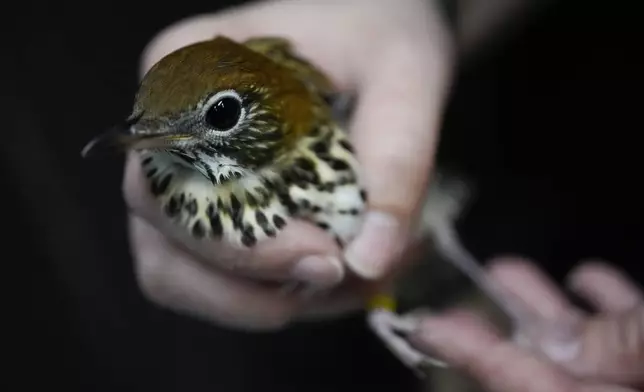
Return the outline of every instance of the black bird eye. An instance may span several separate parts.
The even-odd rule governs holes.
[[[242,113],[242,109],[241,102],[237,99],[233,97],[222,97],[212,104],[207,110],[205,116],[205,120],[208,125],[213,128],[220,131],[226,131],[232,129],[238,123]]]

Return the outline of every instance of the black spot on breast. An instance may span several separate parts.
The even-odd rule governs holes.
[[[201,220],[196,220],[194,224],[193,223],[192,232],[193,236],[200,239],[204,237],[205,233],[205,228],[202,223]]]
[[[243,212],[242,205],[238,199],[235,195],[230,195],[231,216],[233,220],[233,226],[238,229],[241,229],[243,226]]]
[[[298,206],[293,200],[288,193],[284,192],[277,195],[280,202],[280,203],[286,207],[289,214],[291,215],[295,214],[298,210],[299,208]]]
[[[198,210],[198,205],[196,200],[195,199],[191,199],[185,206],[185,208],[189,215],[192,216],[196,215]]]
[[[217,201],[217,209],[221,211],[227,211],[224,204],[223,205],[223,200],[220,198],[218,198]]]
[[[310,159],[300,158],[295,161],[293,165],[289,170],[286,170],[281,174],[286,184],[295,184],[302,187],[306,184],[316,184],[320,182],[318,174],[315,170],[315,165]]]
[[[150,178],[154,176],[157,172],[158,171],[157,168],[153,168],[146,172],[146,177]]]
[[[206,173],[209,180],[213,185],[215,185],[217,184],[217,180],[215,177],[214,173],[209,165],[205,165]]]
[[[240,210],[242,206],[239,200],[235,195],[231,195],[230,199],[231,203],[231,207],[233,211],[234,215],[235,214]]]
[[[255,217],[258,224],[266,234],[266,235],[271,236],[269,233],[272,232],[274,233],[266,216],[261,210],[256,210],[255,213]]]
[[[167,189],[172,179],[172,174],[168,174],[159,181],[152,181],[151,190],[151,191],[154,196],[158,196],[164,193]]]
[[[223,200],[220,198],[218,198],[217,201],[217,209],[220,213],[224,213],[231,217],[233,216],[233,212],[230,206],[226,204],[224,204]]]
[[[257,186],[259,187],[255,187],[254,190],[261,198],[263,198],[267,197],[268,192],[266,189],[266,188],[261,187]]]
[[[363,202],[366,202],[367,200],[367,196],[366,189],[365,191],[364,189],[360,191],[360,196]]]
[[[165,207],[165,211],[168,216],[170,217],[174,217],[178,215],[181,209],[181,204],[180,204],[178,199],[176,196],[172,196],[169,200]]]
[[[301,184],[301,183],[306,181],[306,172],[303,173],[294,168],[295,169],[290,170],[286,170],[282,175],[284,179],[285,182],[289,184]]]
[[[213,236],[217,237],[221,237],[223,234],[223,226],[219,215],[217,212],[213,203],[209,203],[208,208],[207,206],[206,212],[213,234]]]
[[[328,152],[328,144],[323,141],[319,141],[310,146],[311,150],[317,154],[324,154]]]
[[[142,160],[142,165],[145,166],[151,163],[152,161],[152,157],[146,157],[146,158]]]
[[[246,204],[247,203],[249,207],[253,208],[257,207],[258,203],[257,200],[253,194],[247,191],[245,193]]]
[[[344,161],[339,159],[331,159],[330,158],[329,163],[332,169],[338,171],[349,170],[350,168],[348,164]]]
[[[301,158],[296,159],[295,164],[295,166],[299,169],[307,172],[312,171],[316,168],[314,164],[311,160],[304,158],[299,157]]]
[[[353,153],[354,151],[354,150],[351,144],[346,140],[340,140],[339,143],[343,148],[349,152]]]
[[[286,222],[281,216],[277,215],[273,215],[272,221],[273,219],[273,224],[279,229],[283,228],[286,224]]]
[[[324,222],[316,222],[316,225],[322,229],[324,230],[328,230],[330,228],[329,224],[328,224]]]
[[[252,247],[253,246],[257,243],[257,239],[254,233],[254,229],[251,225],[247,225],[242,232],[242,235],[241,240],[244,245],[248,247]]]
[[[331,182],[326,182],[326,183],[318,185],[317,188],[320,192],[326,192],[330,193],[334,191],[335,187],[336,184]]]
[[[263,179],[262,182],[263,186],[258,186],[254,188],[254,190],[259,197],[264,200],[270,198],[271,194],[271,190],[276,190],[274,189],[280,188],[268,180]]]
[[[321,207],[317,205],[313,205],[311,208],[311,211],[314,213],[318,213],[322,211],[322,208]]]
[[[320,135],[321,131],[320,126],[316,126],[312,128],[309,134],[310,137],[316,137]]]

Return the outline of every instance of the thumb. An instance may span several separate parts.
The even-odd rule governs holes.
[[[438,135],[438,130],[448,83],[449,65],[448,57],[443,48],[431,49],[410,39],[380,47],[379,61],[363,67],[370,70],[360,81],[359,101],[351,131],[358,159],[362,164],[369,209],[361,232],[346,250],[345,257],[347,263],[359,276],[370,279],[378,279],[388,272],[405,247],[413,217],[425,193]]]

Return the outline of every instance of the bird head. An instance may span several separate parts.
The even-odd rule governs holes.
[[[210,40],[196,43],[177,50],[164,57],[147,72],[140,84],[131,114],[123,124],[93,140],[85,148],[84,155],[100,147],[115,146],[127,150],[165,150],[186,155],[202,154],[210,159],[248,170],[255,170],[278,162],[292,150],[300,137],[311,129],[315,119],[318,98],[291,71],[258,52],[222,36]]]

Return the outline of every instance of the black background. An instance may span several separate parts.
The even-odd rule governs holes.
[[[354,390],[369,386],[371,390],[408,390],[414,386],[413,376],[394,362],[364,328],[361,317],[268,335],[249,335],[221,330],[162,310],[145,301],[135,285],[126,239],[125,211],[120,192],[122,161],[82,161],[78,152],[92,136],[126,116],[136,87],[138,57],[145,44],[158,30],[182,17],[223,7],[224,2],[185,1],[169,3],[137,1],[118,5],[105,2],[22,4],[3,14],[2,83],[2,170],[5,242],[4,278],[7,304],[4,321],[16,331],[8,332],[4,383],[13,380],[19,385],[4,390],[26,390],[35,384],[87,391],[153,390],[158,391]],[[642,62],[639,58],[641,21],[635,1],[558,1],[523,32],[488,57],[462,71],[448,112],[439,159],[459,167],[478,181],[478,201],[460,227],[467,244],[481,259],[506,251],[534,257],[557,278],[562,278],[580,257],[602,257],[616,262],[642,281],[640,238],[642,232],[641,147]]]

